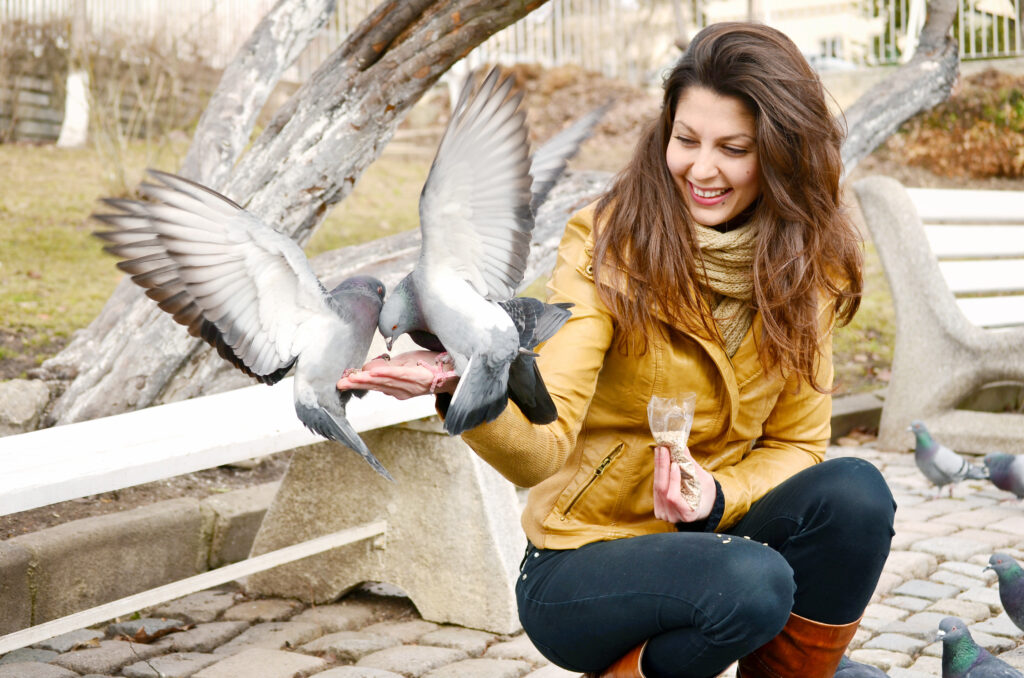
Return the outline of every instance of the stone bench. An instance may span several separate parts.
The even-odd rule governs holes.
[[[906,188],[890,177],[873,176],[858,181],[852,186],[888,279],[896,314],[896,337],[892,373],[880,422],[879,445],[885,449],[913,448],[913,436],[906,430],[913,419],[923,420],[937,440],[961,452],[984,453],[997,450],[1018,454],[1024,453],[1024,414],[1009,412],[987,412],[959,409],[964,400],[984,386],[1002,382],[1024,382],[1024,192],[1010,191]]]
[[[396,479],[393,483],[382,478],[351,450],[308,433],[293,414],[291,378],[271,387],[259,385],[99,419],[0,438],[0,516],[286,450],[293,450],[288,470],[264,518],[248,559],[111,601],[90,599],[91,609],[70,611],[59,620],[32,619],[33,626],[0,638],[0,652],[127,613],[225,581],[240,581],[250,593],[286,596],[319,603],[334,600],[363,582],[385,582],[403,589],[425,619],[503,633],[519,631],[513,586],[525,541],[520,526],[517,490],[476,456],[460,439],[445,435],[435,419],[432,397],[399,401],[373,392],[348,404],[349,420]]]

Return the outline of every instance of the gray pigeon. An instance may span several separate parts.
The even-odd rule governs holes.
[[[1000,601],[1009,618],[1019,629],[1024,630],[1024,570],[1012,556],[1004,553],[994,553],[989,560],[989,564],[985,569],[994,570],[997,576]]]
[[[278,382],[294,366],[294,404],[297,416],[309,430],[354,449],[381,475],[392,478],[345,418],[345,406],[352,392],[339,392],[335,386],[339,374],[364,364],[384,297],[384,286],[379,280],[365,276],[349,278],[328,293],[313,272],[300,246],[222,195],[180,176],[149,170],[159,184],[141,184],[140,191],[149,202],[114,199],[103,200],[118,213],[93,215],[111,229],[94,234],[110,244],[103,249],[123,259],[117,265],[194,336],[201,337],[241,371],[268,385]]]
[[[383,306],[378,326],[390,349],[394,340],[405,333],[425,348],[448,353],[460,378],[445,418],[445,429],[453,436],[499,416],[510,397],[524,408],[524,413],[538,424],[553,421],[557,414],[533,361],[532,347],[555,332],[570,315],[566,307],[512,299],[525,271],[533,227],[534,178],[531,174],[525,115],[520,108],[522,93],[513,91],[513,81],[493,68],[477,88],[468,80],[455,107],[420,197],[421,253],[413,271],[398,284]],[[547,168],[536,188],[541,200],[564,167],[564,161],[544,161]]]
[[[833,678],[889,678],[888,674],[873,665],[865,664],[853,661],[844,655],[840,661]]]
[[[999,452],[989,454],[984,457],[983,462],[988,471],[991,482],[1000,489],[1011,492],[1019,499],[1024,497],[1024,459],[1014,455]]]
[[[951,497],[954,484],[966,479],[982,479],[988,477],[986,468],[972,464],[949,448],[934,441],[924,424],[914,420],[909,428],[915,435],[915,462],[922,473],[932,484],[937,486],[939,495],[943,486],[949,485],[949,491]]]
[[[995,657],[975,643],[969,632],[965,623],[959,618],[950,616],[941,620],[937,634],[942,642],[942,678],[1024,678],[1021,673],[1005,662]]]

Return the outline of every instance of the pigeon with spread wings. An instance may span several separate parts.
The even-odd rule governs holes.
[[[201,337],[241,371],[268,385],[278,382],[294,367],[294,404],[297,417],[312,431],[356,450],[379,474],[392,479],[345,417],[345,406],[353,392],[340,392],[334,387],[339,373],[359,367],[366,358],[384,299],[384,285],[368,275],[346,279],[329,294],[312,270],[300,246],[224,196],[182,177],[151,170],[155,183],[143,183],[139,190],[148,201],[109,199],[103,201],[117,212],[93,216],[109,228],[95,234],[108,243],[104,249],[122,259],[118,264],[158,305],[194,336]]]
[[[513,297],[524,276],[534,224],[534,213],[564,169],[568,160],[587,137],[608,106],[593,110],[547,143],[531,161],[524,116],[519,107],[521,97],[510,78],[501,79],[494,68],[477,88],[467,80],[438,151],[420,198],[421,253],[413,272],[404,278],[385,302],[378,325],[390,348],[396,338],[406,333],[420,346],[449,355],[460,380],[446,414],[445,428],[453,436],[499,416],[510,397],[533,423],[550,423],[558,414],[534,362],[533,348],[556,332],[570,316],[568,304],[550,304]]]

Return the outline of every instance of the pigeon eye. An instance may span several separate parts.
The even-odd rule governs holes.
[[[397,329],[397,324],[395,325],[393,325],[391,329],[393,330]]]

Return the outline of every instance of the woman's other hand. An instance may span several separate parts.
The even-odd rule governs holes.
[[[674,523],[680,522],[689,523],[704,519],[710,515],[716,496],[716,484],[711,474],[694,461],[697,476],[701,489],[701,499],[696,509],[691,509],[681,494],[681,471],[679,465],[672,461],[669,448],[664,446],[657,446],[655,450],[655,465],[653,489],[654,493],[654,515],[659,519]],[[688,449],[684,448],[683,453],[692,460]]]
[[[446,360],[448,355],[422,350],[398,354],[389,358],[385,356],[378,357],[368,362],[359,370],[352,371],[344,375],[337,383],[338,390],[357,390],[361,389],[376,390],[401,400],[423,395],[441,392],[453,393],[458,382],[458,377],[452,370],[452,364]]]

